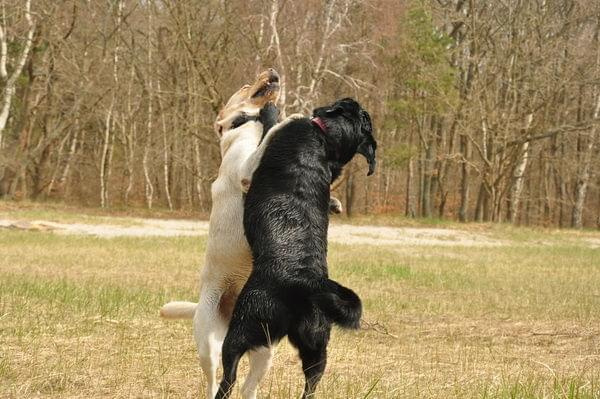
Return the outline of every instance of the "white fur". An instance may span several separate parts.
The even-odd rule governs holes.
[[[182,301],[173,301],[164,305],[160,310],[160,316],[164,318],[171,319],[192,319],[196,311],[197,303]]]
[[[256,396],[258,385],[261,380],[271,367],[274,348],[273,346],[269,347],[261,347],[247,352],[249,359],[250,370],[241,390],[242,396],[245,399],[256,399]]]

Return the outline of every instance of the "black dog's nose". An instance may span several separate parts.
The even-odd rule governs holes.
[[[271,68],[268,69],[269,75],[269,79],[267,80],[271,83],[275,82],[279,82],[280,77],[278,73],[275,69]]]

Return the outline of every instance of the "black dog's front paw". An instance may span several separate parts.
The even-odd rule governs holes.
[[[272,127],[276,124],[279,116],[279,111],[277,107],[272,102],[268,102],[259,112],[259,120],[263,125],[263,129],[264,135]]]
[[[341,214],[343,210],[343,208],[342,204],[340,200],[334,197],[330,198],[329,206],[329,210],[331,214]]]

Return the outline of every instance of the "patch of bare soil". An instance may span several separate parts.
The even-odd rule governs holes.
[[[131,225],[123,226],[112,224],[61,223],[46,221],[28,221],[0,220],[0,228],[8,228],[35,231],[50,231],[60,234],[73,234],[90,235],[107,238],[127,236],[132,237],[157,236],[199,236],[208,234],[208,222],[202,221],[168,220],[156,219],[128,219]]]
[[[333,241],[348,244],[386,245],[401,246],[497,246],[504,245],[502,241],[480,234],[453,229],[429,228],[413,228],[370,226],[339,225],[333,224],[329,230],[329,239]]]
[[[427,228],[409,228],[370,226],[358,226],[333,223],[329,229],[329,241],[345,244],[362,245],[418,246],[496,246],[503,245],[502,241],[480,234],[453,229]],[[127,220],[129,225],[106,224],[62,223],[43,221],[0,220],[0,228],[7,228],[34,231],[50,231],[60,234],[73,234],[90,235],[108,238],[126,236],[133,237],[156,236],[200,236],[208,234],[208,221],[148,219],[141,219],[133,218]]]

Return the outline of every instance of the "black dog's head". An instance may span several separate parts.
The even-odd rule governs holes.
[[[370,115],[362,108],[358,102],[350,98],[344,98],[329,106],[317,108],[313,111],[313,115],[321,119],[327,129],[326,135],[332,138],[335,143],[339,158],[339,162],[345,164],[349,162],[356,153],[360,153],[367,159],[369,166],[368,176],[374,172],[376,164],[375,153],[377,144],[373,136],[373,130]]]

